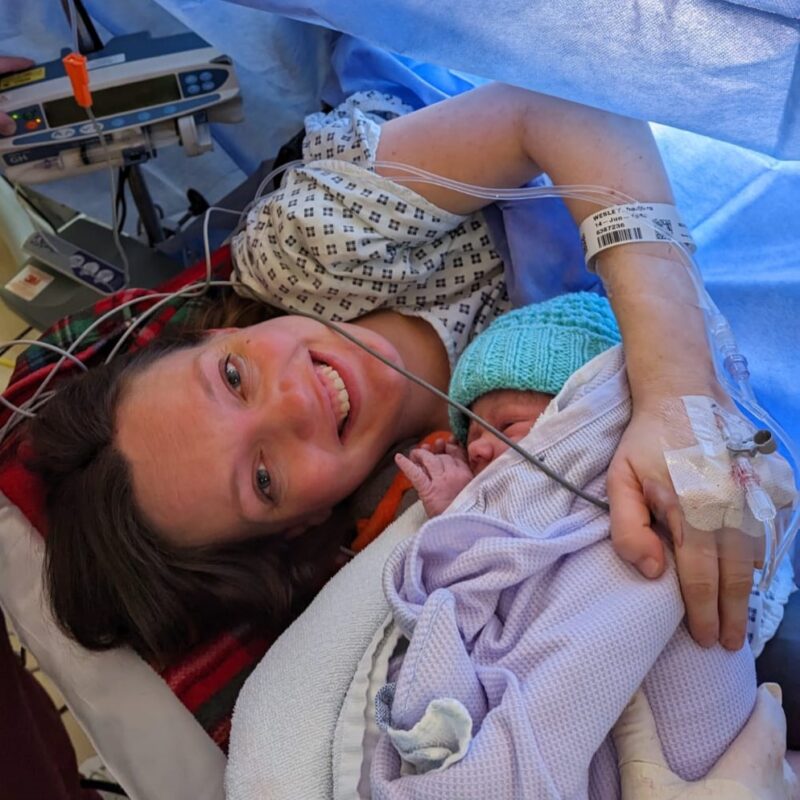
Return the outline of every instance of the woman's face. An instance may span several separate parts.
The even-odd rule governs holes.
[[[365,351],[316,321],[287,315],[247,328],[212,332],[199,346],[172,352],[133,376],[123,393],[116,421],[118,446],[131,465],[135,495],[149,522],[176,544],[196,545],[279,532],[291,535],[325,519],[334,505],[356,489],[396,439],[408,385],[404,378]],[[342,326],[397,364],[400,355],[386,339],[375,333],[353,325]]]

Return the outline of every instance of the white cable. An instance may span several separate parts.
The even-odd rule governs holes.
[[[47,387],[55,377],[65,361],[69,359],[86,337],[107,319],[119,312],[131,306],[141,302],[150,301],[155,297],[173,296],[167,293],[167,295],[163,294],[148,295],[137,297],[120,304],[99,317],[84,330],[72,343],[69,348],[65,350],[56,346],[51,346],[54,351],[61,353],[61,357],[51,370],[31,397],[21,408],[28,408],[42,396]],[[0,430],[0,443],[4,440],[9,430],[14,427],[19,420],[15,413],[3,426]]]
[[[86,109],[102,147],[104,154],[109,175],[111,193],[112,237],[116,248],[121,260],[124,274],[124,285],[128,287],[130,280],[130,273],[129,262],[120,238],[118,220],[116,196],[117,192],[116,178],[112,164],[112,157],[100,124],[95,117],[92,106]]]
[[[261,198],[263,191],[276,176],[292,168],[307,166],[306,162],[301,159],[288,162],[272,170],[261,182],[256,192],[254,202]]]
[[[211,206],[204,212],[203,229],[203,236],[206,272],[204,281],[195,282],[184,287],[171,295],[167,295],[161,300],[145,311],[131,324],[116,343],[106,358],[105,363],[109,363],[116,355],[135,330],[139,326],[154,314],[174,297],[185,293],[191,298],[201,296],[211,285],[219,285],[236,286],[235,282],[227,281],[212,281],[212,268],[208,226],[212,210],[233,215],[241,218],[241,211],[215,206]]]
[[[189,284],[173,293],[165,295],[156,303],[145,311],[134,321],[128,327],[120,337],[106,358],[104,363],[108,364],[118,353],[121,347],[134,332],[138,326],[179,295],[187,294],[189,298],[200,297],[210,286],[225,286],[234,287],[239,284],[233,281],[221,281],[205,280]]]

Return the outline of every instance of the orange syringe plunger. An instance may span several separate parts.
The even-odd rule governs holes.
[[[92,104],[92,99],[89,87],[89,77],[87,65],[87,60],[84,55],[72,52],[62,59],[64,66],[71,83],[74,96],[78,105],[84,108],[89,108]]]

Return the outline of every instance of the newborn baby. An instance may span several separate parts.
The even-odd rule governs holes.
[[[620,335],[608,301],[597,295],[585,292],[564,295],[506,313],[472,341],[456,364],[450,386],[450,396],[484,419],[515,443],[524,438],[572,373],[603,351],[620,342]],[[414,449],[408,457],[398,453],[396,463],[413,484],[429,517],[441,514],[470,481],[509,447],[481,425],[451,407],[450,416],[454,436],[450,441],[440,440],[432,447]]]

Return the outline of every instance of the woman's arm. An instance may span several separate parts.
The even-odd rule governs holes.
[[[634,405],[634,416],[610,468],[608,485],[614,545],[619,555],[651,578],[662,573],[665,563],[664,549],[651,524],[651,513],[670,522],[676,541],[676,556],[691,634],[704,646],[719,640],[733,650],[743,645],[753,562],[725,554],[722,559],[680,536],[674,496],[663,455],[665,439],[670,433],[662,415],[666,401],[688,394],[719,395],[695,290],[676,250],[667,243],[621,245],[601,253],[596,266],[603,277],[622,332]],[[673,203],[673,197],[658,149],[646,123],[513,87],[491,84],[384,124],[377,160],[411,164],[463,182],[496,187],[519,187],[544,170],[556,184],[591,184],[607,187],[643,201]],[[486,205],[488,201],[432,185],[402,181],[444,209],[466,214]],[[589,202],[567,199],[567,205],[577,225],[599,208]],[[402,173],[378,166],[378,172],[397,179]]]

